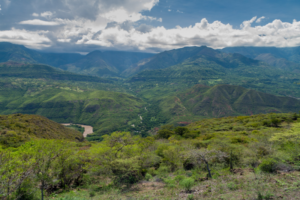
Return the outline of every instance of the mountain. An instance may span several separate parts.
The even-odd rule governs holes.
[[[283,58],[287,60],[288,61],[300,64],[300,47],[289,47],[285,48],[267,47],[229,47],[222,49],[222,52],[231,53],[238,53],[250,58],[254,59],[258,56],[262,54],[270,54],[275,57],[278,58]]]
[[[6,62],[11,61],[25,63],[40,63],[53,66],[56,67],[69,63],[75,62],[84,56],[74,53],[44,53],[29,49],[21,45],[12,44],[7,42],[0,42],[0,62]]]
[[[160,53],[150,58],[142,60],[129,68],[122,73],[123,76],[129,76],[137,73],[144,70],[155,69],[162,69],[181,63],[185,60],[196,55],[201,52],[206,50],[209,48],[202,46],[204,47],[186,47],[184,48],[167,51]]]
[[[102,76],[117,76],[132,65],[142,60],[150,57],[155,54],[145,53],[128,52],[108,51],[93,51],[81,59],[74,63],[68,64],[59,67],[62,69],[82,74]]]
[[[156,55],[151,58],[142,61],[128,69],[124,71],[123,75],[129,76],[145,70],[151,70],[164,69],[168,68],[172,66],[176,66],[180,65],[184,63],[189,63],[193,62],[197,60],[203,63],[204,59],[207,62],[213,62],[225,68],[236,68],[247,65],[249,66],[253,65],[257,65],[261,64],[257,61],[246,57],[239,54],[230,54],[221,52],[205,46],[200,47],[187,47],[179,49],[164,52]]]
[[[284,58],[278,58],[273,55],[269,53],[264,53],[266,54],[260,54],[253,59],[258,60],[259,60],[264,62],[270,65],[284,70],[287,71],[299,73],[300,71],[300,64],[299,64],[292,62],[289,61]]]
[[[0,115],[0,144],[9,147],[14,146],[18,146],[23,143],[31,139],[39,138],[50,139],[64,139],[76,141],[83,141],[84,139],[82,133],[65,127],[57,123],[46,118],[41,116],[33,115],[14,114],[12,115]]]
[[[250,115],[262,113],[274,113],[297,112],[300,110],[300,100],[289,97],[280,97],[273,95],[256,91],[251,89],[247,89],[239,86],[227,85],[217,85],[212,87],[201,85],[195,85],[194,87],[187,91],[171,97],[166,98],[160,102],[161,111],[172,119],[171,121],[184,121],[182,120],[193,121],[196,119],[204,118],[223,117],[227,116]]]
[[[96,77],[76,74],[69,72],[60,70],[56,68],[48,66],[49,65],[35,64],[27,64],[14,62],[10,61],[11,62],[0,63],[0,77],[8,77],[29,78],[40,78],[44,79],[61,80],[76,81],[97,82],[111,82],[111,81],[103,79]]]
[[[0,62],[16,62],[28,64],[43,64],[48,65],[72,72],[86,75],[101,76],[99,77],[108,76],[117,76],[125,70],[136,63],[142,60],[153,56],[155,54],[147,53],[132,52],[112,51],[94,51],[84,56],[76,53],[49,53],[41,52],[29,49],[21,45],[12,44],[7,42],[0,42]]]
[[[292,66],[288,66],[289,70],[287,70],[283,67],[274,67],[262,61],[252,59],[236,53],[226,53],[206,47],[191,47],[191,49],[185,48],[171,51],[174,56],[176,51],[181,52],[193,50],[197,49],[197,53],[176,65],[160,68],[145,64],[148,66],[145,70],[139,72],[140,68],[135,75],[130,78],[128,82],[131,84],[131,88],[137,91],[146,91],[140,89],[143,88],[149,90],[148,97],[150,92],[157,89],[157,85],[167,88],[173,88],[172,90],[176,87],[181,90],[191,87],[196,84],[200,84],[212,86],[219,84],[226,84],[237,85],[248,88],[277,95],[287,96],[300,97],[300,87],[296,84],[300,83],[299,72],[297,65]],[[166,52],[153,56],[157,58],[160,56],[164,55],[168,52]],[[159,58],[155,62],[159,63]]]

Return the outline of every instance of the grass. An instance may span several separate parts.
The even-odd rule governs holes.
[[[153,181],[143,182],[137,184],[127,191],[121,191],[117,188],[113,188],[108,191],[96,191],[94,197],[90,197],[90,193],[89,189],[84,189],[74,190],[70,193],[56,195],[48,199],[69,199],[73,198],[84,199],[135,199],[140,200],[147,199],[151,200],[152,199],[188,199],[188,196],[193,195],[194,199],[230,199],[234,200],[247,199],[300,199],[299,194],[300,185],[299,184],[300,173],[296,172],[279,174],[266,174],[260,173],[256,174],[250,169],[243,169],[243,175],[237,174],[234,175],[228,174],[222,176],[211,180],[201,182],[197,181],[191,192],[185,192],[177,182],[172,188],[168,187],[165,183],[161,183]]]

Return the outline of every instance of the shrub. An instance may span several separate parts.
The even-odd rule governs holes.
[[[174,132],[167,129],[161,129],[163,130],[159,130],[157,136],[158,138],[162,138],[167,139],[173,135],[174,133]]]
[[[237,190],[238,189],[238,185],[232,182],[229,182],[227,185],[227,186],[229,189],[230,190]]]
[[[162,165],[157,169],[156,174],[158,177],[167,177],[167,176],[169,173],[170,172],[170,168],[168,166],[164,166]]]
[[[153,178],[151,174],[147,173],[146,172],[145,179],[148,181]]]
[[[175,133],[181,136],[185,135],[186,134],[190,133],[189,129],[185,127],[176,127],[174,130]]]
[[[193,200],[194,198],[195,197],[191,194],[187,196],[187,199],[189,200]]]
[[[242,136],[235,136],[237,137],[233,137],[231,140],[231,143],[237,144],[235,143],[240,143],[244,144],[249,143],[249,141],[248,137]]]
[[[184,133],[183,136],[185,138],[192,138],[193,139],[199,136],[199,133],[194,131],[192,131],[190,132]]]
[[[173,179],[178,182],[182,181],[185,177],[186,176],[180,175],[177,176]]]
[[[93,191],[92,190],[89,194],[90,197],[92,197],[96,196],[96,193]]]
[[[270,158],[263,160],[261,164],[259,166],[260,170],[264,172],[271,173],[275,172],[276,171],[276,167],[278,163],[274,158]]]
[[[194,185],[195,183],[194,179],[190,178],[185,178],[187,179],[183,179],[180,183],[180,185],[184,188],[186,192],[189,192]]]

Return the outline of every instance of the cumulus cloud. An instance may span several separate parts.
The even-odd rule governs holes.
[[[62,0],[58,1],[42,0],[16,0],[12,1],[4,0],[0,0],[3,16],[10,21],[10,27],[1,28],[3,24],[0,24],[0,41],[6,41],[25,45],[31,48],[43,49],[47,48],[58,49],[62,51],[74,51],[74,49],[101,49],[136,50],[154,52],[189,46],[199,46],[204,45],[216,48],[221,48],[231,46],[266,46],[287,47],[300,45],[300,22],[295,20],[291,23],[278,20],[272,22],[265,25],[258,26],[256,23],[260,23],[265,17],[256,18],[256,16],[249,20],[244,21],[239,28],[235,28],[230,24],[225,24],[220,21],[208,22],[205,18],[193,25],[185,27],[177,26],[169,29],[162,26],[149,26],[155,24],[163,19],[152,16],[147,16],[144,11],[150,11],[160,0],[88,0],[84,1],[80,0]]]
[[[44,47],[45,41],[50,42],[58,42],[71,43],[77,46],[90,46],[122,50],[126,50],[157,51],[166,50],[188,46],[199,46],[204,45],[219,49],[230,46],[268,46],[285,47],[300,46],[300,22],[294,20],[292,23],[276,20],[263,26],[252,26],[258,17],[253,17],[252,19],[244,21],[238,29],[229,24],[224,24],[220,21],[216,21],[209,23],[205,18],[195,25],[187,27],[182,27],[178,26],[168,30],[164,26],[154,27],[144,24],[136,27],[132,21],[127,21],[122,23],[114,22],[109,23],[104,28],[97,31],[90,29],[81,29],[76,27],[76,23],[72,26],[73,21],[56,21],[56,23],[67,24],[63,29],[65,31],[51,32],[27,32],[34,36],[30,37],[23,37],[22,41],[24,44],[27,38],[29,38],[26,44],[35,43],[42,43],[39,47]],[[19,30],[13,29],[10,33],[19,32],[24,33],[25,30]],[[33,41],[36,33],[40,36],[38,42]],[[0,40],[3,41],[3,34],[0,30]],[[6,33],[5,41],[9,40],[8,34]],[[15,38],[11,41],[17,41]]]
[[[230,46],[271,46],[284,47],[300,45],[300,22],[295,21],[292,23],[284,22],[277,20],[263,26],[252,26],[252,24],[257,19],[254,17],[250,20],[244,21],[239,29],[235,29],[229,24],[224,24],[219,21],[215,21],[210,24],[206,19],[202,19],[201,22],[197,23],[193,26],[183,27],[178,26],[172,29],[166,29],[164,26],[153,28],[147,31],[140,31],[140,27],[133,29],[129,31],[121,30],[117,27],[111,27],[104,30],[94,39],[85,38],[86,40],[78,41],[78,44],[91,44],[109,47],[115,47],[119,49],[127,47],[136,48],[140,50],[158,49],[163,50],[178,48],[186,46],[205,45],[215,48],[222,48]]]
[[[259,18],[256,20],[256,23],[259,23],[264,19],[266,18],[263,16]]]
[[[10,30],[0,31],[0,40],[6,42],[11,42],[17,44],[21,44],[26,46],[30,48],[40,49],[50,47],[51,45],[51,41],[44,35],[48,32],[46,31],[35,31],[35,32],[24,30],[14,29],[14,28]]]
[[[45,18],[52,18],[50,17],[54,14],[52,12],[49,11],[45,12],[44,12],[39,15]]]

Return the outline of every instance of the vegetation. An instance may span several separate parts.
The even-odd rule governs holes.
[[[191,124],[186,127],[173,127],[169,125],[161,127],[158,134],[144,138],[125,132],[117,132],[103,136],[103,141],[98,143],[84,142],[79,143],[69,141],[37,139],[32,139],[15,148],[13,144],[4,146],[0,149],[0,167],[1,175],[0,194],[2,198],[43,199],[87,199],[92,197],[98,199],[116,198],[124,200],[129,197],[170,199],[176,196],[181,199],[197,199],[202,198],[211,199],[222,198],[241,199],[262,199],[286,197],[288,199],[293,197],[299,191],[297,179],[300,175],[299,158],[299,144],[300,116],[294,113],[280,114],[270,114],[209,119],[202,120]],[[169,130],[170,136],[162,138],[160,133],[164,130]],[[271,121],[277,121],[276,125]]]
[[[47,139],[63,139],[83,141],[83,137],[81,133],[75,130],[71,130],[44,117],[40,116],[32,115],[15,114],[13,115],[0,115],[0,144],[4,147],[17,147],[32,139],[42,138]]]

